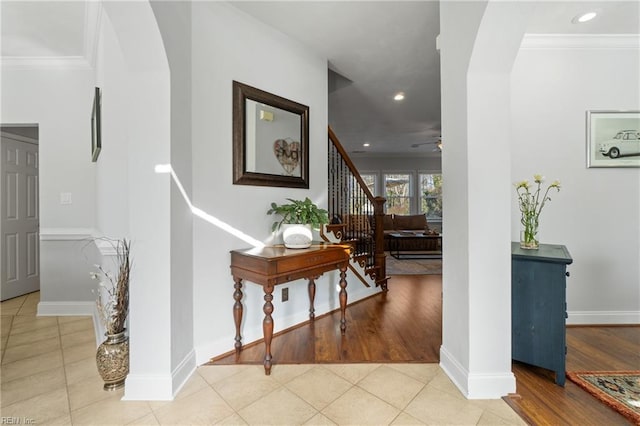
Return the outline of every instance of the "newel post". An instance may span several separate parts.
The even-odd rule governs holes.
[[[384,206],[386,199],[380,196],[376,196],[373,200],[375,220],[375,263],[378,268],[378,272],[377,281],[383,280],[382,290],[387,291],[386,278],[386,256],[384,250]]]

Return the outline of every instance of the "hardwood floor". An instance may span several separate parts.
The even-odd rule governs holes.
[[[339,311],[316,318],[315,323],[307,323],[274,336],[272,350],[274,364],[376,362],[407,362],[438,363],[442,332],[441,305],[442,284],[440,275],[408,276],[393,276],[389,282],[389,292],[379,294],[349,306],[347,310],[347,337],[341,336],[339,328]],[[630,424],[625,418],[603,404],[568,380],[564,388],[554,384],[552,372],[515,362],[513,368],[517,383],[517,394],[504,398],[528,423],[535,425],[625,425]],[[588,370],[640,370],[640,326],[624,327],[567,327],[567,371]],[[237,359],[234,352],[212,360],[211,364],[261,364],[264,354],[263,342],[245,346]]]

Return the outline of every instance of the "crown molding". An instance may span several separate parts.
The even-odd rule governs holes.
[[[60,57],[1,57],[0,60],[1,68],[4,70],[22,70],[45,69],[78,70],[89,70],[93,68],[84,56],[62,56]]]
[[[521,44],[521,49],[636,49],[640,48],[640,34],[539,34],[525,34]]]

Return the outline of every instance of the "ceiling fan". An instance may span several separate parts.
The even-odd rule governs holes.
[[[442,137],[440,136],[434,140],[426,142],[416,143],[412,144],[411,147],[413,148],[417,148],[424,145],[434,145],[434,147],[431,151],[442,151]]]

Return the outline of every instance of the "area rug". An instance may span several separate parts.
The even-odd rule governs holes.
[[[387,275],[423,275],[442,274],[442,259],[397,259],[387,254],[386,261],[386,271]]]
[[[567,377],[572,381],[594,396],[638,425],[640,425],[640,371],[624,371],[620,372],[602,371],[577,371],[575,372],[567,372]]]

